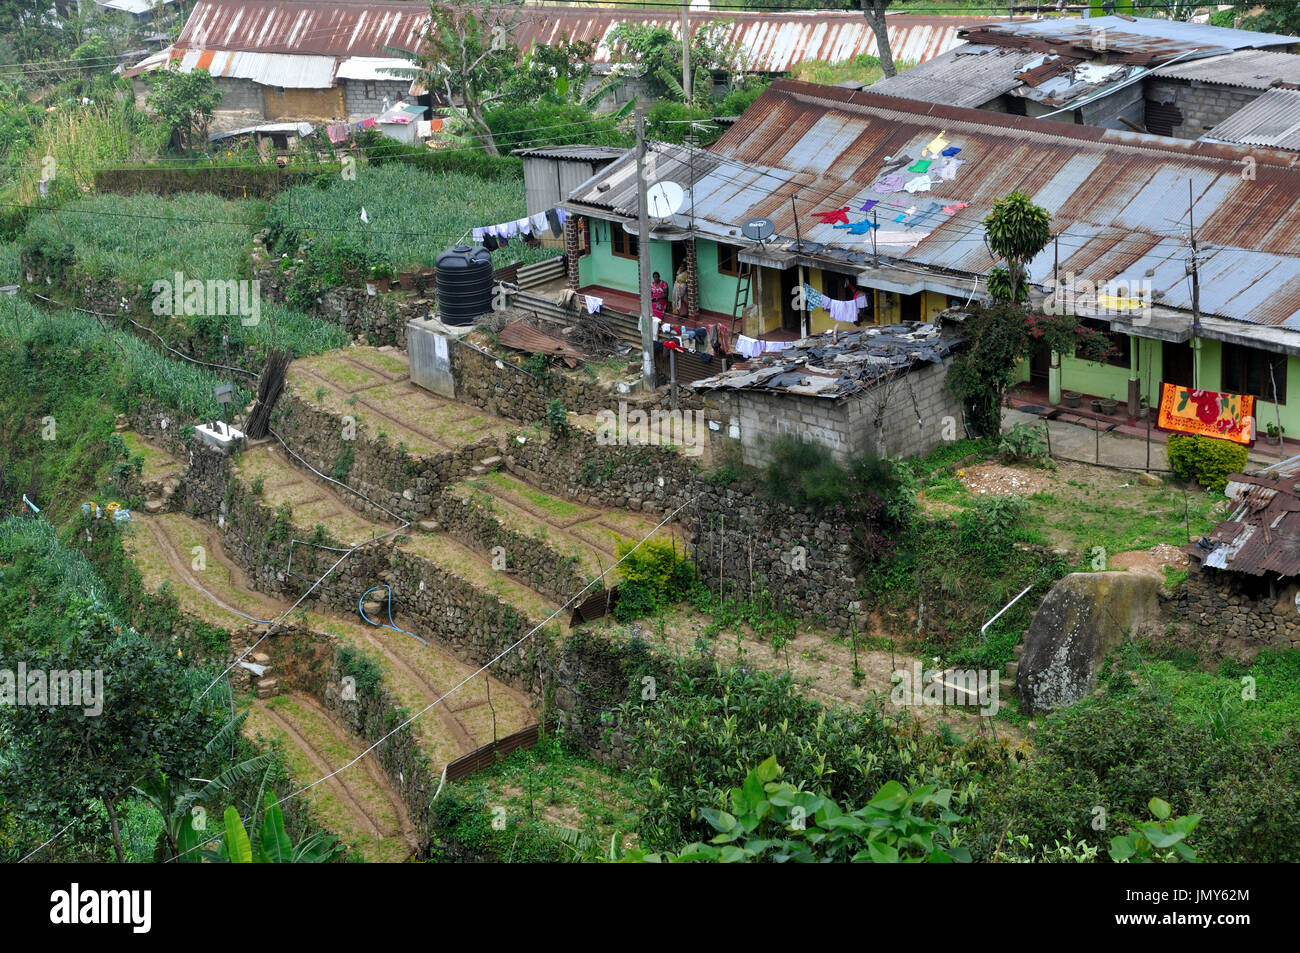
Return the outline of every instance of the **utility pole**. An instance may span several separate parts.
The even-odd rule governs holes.
[[[1191,252],[1192,301],[1193,318],[1191,333],[1193,384],[1193,389],[1199,386],[1198,378],[1199,362],[1196,351],[1196,341],[1199,328],[1199,293],[1198,254],[1194,226],[1194,206],[1192,184],[1190,179],[1188,183],[1189,195],[1189,225]]]
[[[688,110],[692,103],[690,51],[691,44],[688,14],[690,0],[682,0],[681,13],[682,70],[682,86],[685,100]]]
[[[650,261],[647,170],[646,170],[645,105],[638,104],[636,108],[636,158],[638,189],[638,248],[641,334],[643,350],[643,387],[648,391],[655,390],[654,350],[654,329],[652,325],[650,286]]]

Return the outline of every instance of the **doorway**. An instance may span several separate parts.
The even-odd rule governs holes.
[[[1194,386],[1193,362],[1194,358],[1192,349],[1189,343],[1178,343],[1166,341],[1162,343],[1162,381],[1179,386],[1190,388]]]
[[[1030,356],[1029,367],[1029,381],[1032,391],[1045,391],[1049,390],[1050,366],[1050,350],[1046,342],[1040,341],[1035,344]]]
[[[801,333],[801,322],[802,312],[793,306],[796,299],[795,289],[799,286],[799,270],[795,268],[788,268],[781,271],[781,292],[782,300],[781,304],[782,330]]]

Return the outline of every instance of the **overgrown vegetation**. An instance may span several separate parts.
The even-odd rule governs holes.
[[[1221,492],[1226,488],[1228,475],[1242,472],[1247,465],[1248,447],[1226,440],[1202,436],[1173,433],[1169,435],[1166,446],[1167,455],[1171,468],[1179,479],[1195,481],[1210,491]]]

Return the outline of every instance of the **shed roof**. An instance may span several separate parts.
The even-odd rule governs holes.
[[[1268,50],[1242,50],[1230,54],[1192,60],[1158,68],[1154,74],[1163,78],[1200,82],[1260,90],[1266,90],[1280,82],[1300,85],[1300,55]]]
[[[548,158],[563,161],[588,162],[599,161],[611,161],[622,157],[628,150],[621,147],[590,145],[570,145],[566,146],[533,147],[513,150],[513,154],[528,158]]]
[[[1300,91],[1288,89],[1270,89],[1200,137],[1207,141],[1266,146],[1273,148],[1300,150]]]
[[[326,55],[337,57],[360,56],[392,56],[391,48],[414,50],[425,30],[429,15],[429,4],[408,0],[218,0],[198,0],[174,46],[181,50],[217,50]]]
[[[1018,189],[1052,213],[1061,273],[1096,282],[1150,280],[1158,305],[1190,311],[1190,283],[1186,278],[1189,183],[1201,256],[1201,312],[1241,321],[1300,329],[1300,166],[1295,155],[1273,150],[1170,139],[880,96],[873,93],[781,80],[773,84],[709,150],[654,143],[648,162],[650,181],[673,180],[694,193],[672,225],[745,246],[739,227],[750,218],[770,218],[776,225],[772,251],[800,252],[860,273],[873,262],[873,234],[854,235],[818,221],[811,213],[848,206],[854,220],[862,203],[876,201],[875,247],[881,257],[900,266],[927,266],[926,274],[985,275],[995,263],[984,243],[982,221],[995,201]],[[568,208],[632,222],[637,214],[635,159],[630,155],[606,168],[570,195]],[[939,133],[964,162],[949,181],[935,181],[928,192],[875,193],[872,188],[887,171],[907,170]],[[1052,273],[1054,248],[1051,244],[1030,266],[1031,278],[1040,283]],[[1249,156],[1256,162],[1254,179],[1242,178],[1242,160]]]
[[[1293,471],[1251,475],[1235,474],[1230,476],[1225,493],[1234,503],[1230,519],[1218,523],[1211,533],[1189,549],[1206,567],[1243,573],[1259,577],[1271,572],[1283,577],[1300,576],[1300,489]]]
[[[691,384],[698,390],[760,390],[836,399],[860,393],[892,374],[905,373],[918,363],[941,363],[961,341],[959,337],[942,335],[938,324],[914,322],[816,336],[799,340],[783,350],[765,353],[749,360],[743,368],[732,369]]]

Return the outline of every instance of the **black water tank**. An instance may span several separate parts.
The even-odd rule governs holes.
[[[492,310],[493,267],[490,254],[486,248],[457,245],[436,258],[436,271],[439,317],[445,324],[459,326],[470,325],[477,316]]]

